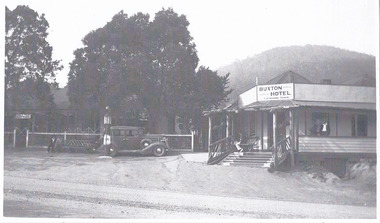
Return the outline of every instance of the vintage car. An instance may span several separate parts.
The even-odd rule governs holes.
[[[104,144],[106,147],[106,151],[107,155],[114,156],[122,152],[129,152],[138,153],[146,155],[153,155],[159,157],[165,155],[169,147],[166,139],[163,135],[159,134],[144,134],[144,128],[140,127],[126,126],[112,126],[110,129],[110,135],[106,135],[104,138]]]

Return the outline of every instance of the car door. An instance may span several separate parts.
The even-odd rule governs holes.
[[[120,150],[127,150],[129,147],[129,138],[127,132],[129,131],[125,129],[121,129],[123,130],[120,130]]]
[[[121,139],[120,130],[118,129],[112,129],[111,132],[112,130],[111,143],[119,148],[121,147],[121,141],[122,143]]]
[[[139,148],[140,138],[137,130],[133,129],[134,130],[129,130],[128,135],[128,144],[129,150],[138,150]]]

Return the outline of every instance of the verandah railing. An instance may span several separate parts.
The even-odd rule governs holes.
[[[217,141],[209,145],[209,155],[208,159],[207,164],[211,165],[216,164],[223,160],[226,157],[233,152],[237,151],[237,150],[233,143],[234,141],[232,136],[225,138]]]
[[[270,165],[272,166],[270,167],[275,169],[280,165],[286,160],[290,153],[291,148],[290,143],[291,143],[290,138],[289,136],[283,139],[278,142],[276,147],[275,149],[273,145],[271,148],[273,155],[273,162],[277,162],[275,166]]]
[[[288,156],[290,152],[291,147],[290,146],[290,137],[286,137],[286,138],[280,141],[277,146],[277,155],[278,165],[279,165],[285,161]]]

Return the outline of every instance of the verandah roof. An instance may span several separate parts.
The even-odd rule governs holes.
[[[247,110],[266,110],[286,108],[299,107],[320,107],[335,108],[343,109],[366,110],[376,110],[376,104],[374,103],[363,103],[341,102],[329,102],[313,101],[291,100],[273,101],[263,101],[255,102],[246,106],[240,109]]]
[[[227,106],[226,108],[213,110],[205,112],[204,111],[204,115],[210,115],[214,113],[229,112],[237,111],[241,109],[242,110],[251,110],[255,111],[264,110],[270,110],[283,109],[301,107],[313,107],[330,108],[341,109],[364,110],[371,110],[376,111],[376,103],[364,103],[342,102],[327,102],[313,101],[291,100],[286,100],[278,101],[272,100],[274,101],[261,101],[250,104],[239,109],[237,106]]]

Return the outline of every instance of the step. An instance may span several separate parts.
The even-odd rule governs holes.
[[[272,163],[268,161],[269,162],[254,162],[240,161],[235,162],[237,161],[227,161],[222,163],[231,163],[232,165],[232,163],[247,164],[259,164]]]
[[[241,164],[233,163],[229,165],[232,166],[242,166],[246,167],[259,168],[266,168],[266,166],[262,165],[248,164]]]
[[[269,158],[273,156],[269,155],[243,155],[235,154],[231,154],[228,156],[235,157],[256,157],[265,158]]]
[[[233,152],[232,154],[248,155],[272,155],[272,152]]]
[[[243,154],[246,155],[272,155],[272,152],[238,152]]]
[[[247,156],[229,156],[226,158],[237,159],[245,159],[260,160],[265,160],[272,159],[272,157],[263,157]]]
[[[227,156],[230,158],[239,159],[243,158],[250,159],[270,159],[273,157],[271,156],[267,157],[257,156]]]
[[[265,167],[268,165],[262,164],[248,164],[232,163],[224,163],[220,165],[227,166],[240,166],[255,167]]]
[[[253,163],[237,162],[224,162],[226,163],[222,163],[222,165],[235,165],[246,166],[244,165],[251,166],[264,166],[264,165],[269,167],[271,163],[270,162],[266,163]]]
[[[268,160],[262,161],[258,161],[242,160],[226,160],[222,163],[249,163],[256,164],[254,163],[260,164],[265,163],[269,163],[272,161]]]
[[[253,151],[255,152],[235,152],[226,157],[221,163],[221,165],[238,166],[243,166],[261,168],[266,168],[270,167],[270,163],[271,163],[273,159],[272,156],[272,152]]]
[[[248,159],[271,159],[272,157],[271,156],[267,157],[253,156],[239,156],[241,157],[232,156],[232,158],[243,159],[243,158]]]

